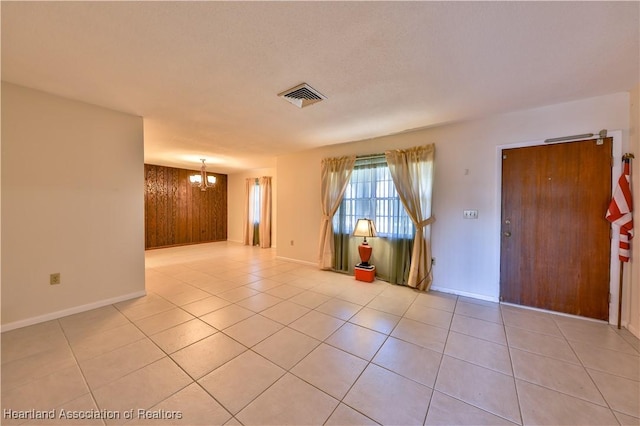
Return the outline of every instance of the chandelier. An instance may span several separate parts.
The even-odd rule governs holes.
[[[205,159],[201,159],[202,163],[200,174],[189,175],[189,180],[192,186],[198,187],[203,191],[207,191],[205,190],[212,187],[216,182],[216,176],[207,175],[206,170]]]

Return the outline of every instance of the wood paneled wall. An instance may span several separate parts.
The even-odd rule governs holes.
[[[227,239],[227,175],[212,173],[217,179],[215,186],[204,191],[191,186],[188,176],[199,172],[197,171],[145,164],[145,249],[215,241],[222,241]]]

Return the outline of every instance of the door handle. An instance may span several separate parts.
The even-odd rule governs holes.
[[[511,232],[510,231],[506,231],[502,234],[506,237],[510,237],[511,236]]]

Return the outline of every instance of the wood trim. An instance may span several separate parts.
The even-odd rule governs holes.
[[[188,181],[188,176],[199,171],[145,164],[145,249],[176,246],[216,241],[227,241],[227,175],[212,173],[217,179],[215,186],[204,192],[197,188],[193,188]]]

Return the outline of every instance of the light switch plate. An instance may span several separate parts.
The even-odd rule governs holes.
[[[477,219],[478,217],[478,210],[464,210],[463,213],[463,218],[466,219]]]

